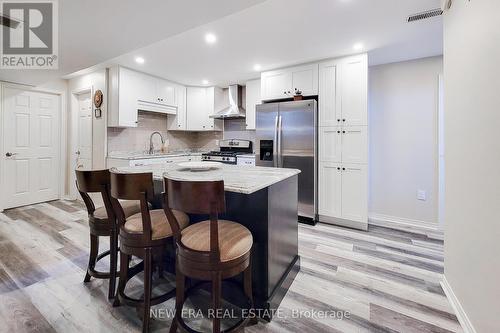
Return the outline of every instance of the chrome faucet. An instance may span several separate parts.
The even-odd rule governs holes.
[[[150,137],[150,142],[149,153],[150,155],[154,154],[153,136],[156,134],[158,134],[160,137],[162,145],[163,144],[165,143],[164,139],[161,133],[157,131],[156,131],[152,133]]]

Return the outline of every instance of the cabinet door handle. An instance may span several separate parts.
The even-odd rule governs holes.
[[[347,132],[344,130],[341,132],[344,134]]]
[[[340,122],[340,119],[337,119],[337,122]]]
[[[342,169],[344,172],[346,170],[344,166]]]
[[[336,169],[340,171],[341,168],[340,167],[336,167],[338,168]]]
[[[340,131],[337,131],[338,134],[340,134]]]
[[[342,119],[343,122],[347,121],[345,120],[347,119]]]

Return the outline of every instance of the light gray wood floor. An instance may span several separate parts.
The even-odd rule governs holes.
[[[299,250],[302,260],[302,268],[280,307],[280,317],[268,322],[245,328],[249,332],[463,332],[439,283],[443,272],[443,243],[441,234],[428,235],[373,226],[366,232],[320,224],[314,227],[299,225]],[[135,309],[125,306],[113,308],[107,300],[108,281],[94,280],[86,284],[82,282],[88,258],[89,239],[85,207],[78,201],[56,201],[4,211],[0,216],[0,332],[138,332],[141,322]],[[159,332],[168,331],[170,320],[153,320],[152,329]],[[160,305],[164,309],[173,309],[173,300]],[[130,287],[140,290],[142,284],[138,281]]]

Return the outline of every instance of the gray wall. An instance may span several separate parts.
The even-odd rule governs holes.
[[[370,195],[369,210],[370,214],[397,220],[410,220],[414,223],[437,226],[438,218],[438,77],[443,71],[443,57],[433,57],[409,61],[370,67],[369,76],[369,125],[370,177]],[[425,201],[417,200],[417,190],[426,190],[427,197]]]
[[[478,1],[454,1],[451,10],[446,13],[444,18],[445,44],[444,49],[445,135],[445,276],[454,293],[478,333],[500,332],[500,141],[500,68],[498,62],[500,58],[500,31],[498,17],[500,10],[500,0],[482,0]]]

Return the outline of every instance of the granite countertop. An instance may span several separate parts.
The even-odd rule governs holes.
[[[108,158],[118,159],[131,160],[143,159],[160,158],[169,157],[186,156],[201,155],[205,151],[176,151],[164,153],[156,152],[158,153],[150,154],[139,151],[117,151],[108,153]]]
[[[177,164],[161,165],[127,167],[118,167],[118,171],[126,173],[133,172],[153,172],[153,177],[157,180],[161,180],[164,174],[173,179],[179,180],[194,181],[224,180],[225,190],[230,192],[234,192],[246,194],[251,194],[300,173],[299,169],[276,168],[266,167],[244,166],[221,164],[219,169],[207,171],[198,171],[192,172],[183,168]]]

